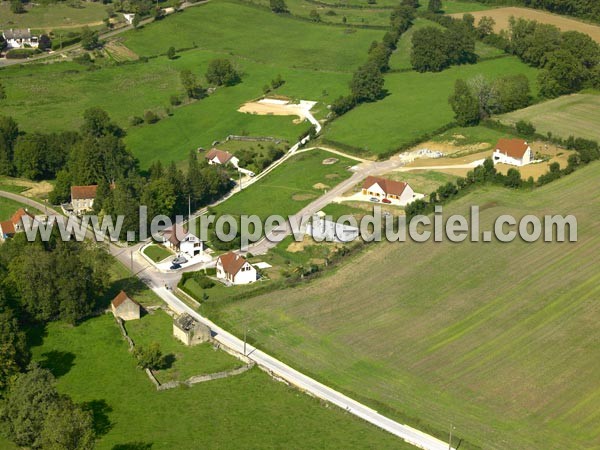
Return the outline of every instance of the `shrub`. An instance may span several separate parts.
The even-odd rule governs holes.
[[[177,106],[181,104],[182,103],[181,100],[178,95],[174,94],[170,96],[170,104],[173,106]]]
[[[144,117],[144,121],[148,124],[152,124],[157,122],[161,119],[160,118],[157,114],[152,111],[149,110],[145,112]]]
[[[38,51],[34,49],[13,49],[6,53],[6,58],[9,59],[25,59],[38,53]]]
[[[133,126],[136,126],[141,124],[144,123],[144,119],[141,117],[137,116],[133,116],[130,120],[130,124]]]
[[[527,136],[531,136],[535,135],[536,131],[536,129],[534,125],[530,122],[523,120],[519,120],[515,125],[515,127],[518,133]]]

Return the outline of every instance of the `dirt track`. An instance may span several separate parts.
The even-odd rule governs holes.
[[[600,26],[590,24],[566,17],[532,9],[515,7],[509,7],[505,8],[501,8],[475,12],[471,13],[477,21],[484,16],[492,17],[496,22],[494,29],[497,32],[508,28],[510,16],[520,17],[531,20],[535,20],[541,23],[551,24],[556,26],[563,31],[578,31],[590,35],[595,41],[600,43]],[[464,15],[460,13],[458,14],[452,14],[451,16],[460,18]]]

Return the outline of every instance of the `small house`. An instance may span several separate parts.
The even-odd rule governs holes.
[[[534,159],[533,151],[527,142],[521,139],[500,139],[496,145],[492,156],[494,163],[502,163],[517,166],[523,166],[531,163]]]
[[[117,296],[112,300],[111,305],[111,309],[115,317],[120,318],[125,321],[132,320],[140,319],[141,315],[141,305],[127,295],[122,289]]]
[[[216,263],[216,274],[218,279],[224,280],[229,283],[236,285],[252,283],[257,280],[257,274],[256,270],[244,257],[233,252],[228,252],[218,257]]]
[[[26,216],[32,223],[36,220],[34,216],[27,211],[27,210],[23,208],[19,208],[11,217],[10,219],[6,221],[0,222],[0,238],[4,240],[13,236],[17,233],[24,231],[24,227],[23,220]]]
[[[97,191],[98,185],[89,185],[87,186],[71,186],[71,200],[72,210],[75,214],[79,215],[92,210]]]
[[[204,252],[204,244],[200,239],[200,238],[185,230],[182,224],[176,224],[171,227],[163,231],[164,245],[176,252],[185,253],[191,257],[193,257]]]
[[[368,176],[364,181],[362,187],[362,194],[370,197],[374,197],[378,199],[387,199],[391,201],[394,200],[401,205],[405,205],[414,200],[417,196],[411,187],[405,182],[401,182],[372,176]]]
[[[12,29],[4,31],[3,34],[4,40],[6,41],[8,49],[23,48],[29,48],[27,47],[36,48],[39,46],[39,41],[37,36],[32,35],[31,31],[28,27],[28,29]]]
[[[209,341],[211,338],[211,331],[209,327],[199,322],[187,313],[183,313],[174,320],[173,325],[173,335],[187,346],[195,345],[201,343]]]
[[[209,165],[221,165],[230,164],[237,168],[239,163],[239,159],[227,151],[223,151],[215,148],[213,148],[205,154],[205,158],[208,162]]]

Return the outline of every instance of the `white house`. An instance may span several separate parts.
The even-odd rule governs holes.
[[[204,252],[204,244],[197,236],[185,230],[181,224],[176,224],[172,227],[167,229],[163,232],[164,244],[168,247],[177,252],[185,253],[191,257],[193,257]]]
[[[37,48],[39,44],[38,36],[33,36],[30,29],[13,29],[7,30],[3,32],[3,36],[7,44],[8,49],[17,48],[24,48],[28,47]]]
[[[74,213],[78,215],[82,214],[89,211],[93,208],[93,204],[96,197],[97,189],[98,185],[90,185],[86,186],[71,186],[71,202]]]
[[[526,141],[519,139],[500,139],[496,145],[493,155],[493,159],[494,163],[503,163],[516,166],[523,166],[531,163],[534,159],[533,151]]]
[[[405,182],[400,182],[372,176],[368,176],[365,180],[362,187],[362,194],[366,196],[373,197],[380,199],[386,199],[390,202],[405,205],[420,197],[420,195],[415,193],[411,187]]]
[[[218,164],[221,165],[230,164],[237,168],[239,163],[239,159],[233,155],[226,151],[224,151],[214,148],[213,148],[208,152],[206,153],[205,157],[210,165]]]
[[[244,257],[233,252],[229,252],[218,257],[216,264],[216,272],[217,278],[221,279],[236,285],[252,283],[257,280],[257,274],[256,270]]]
[[[26,215],[32,222],[36,220],[35,217],[26,210],[20,207],[12,216],[10,220],[0,222],[0,239],[4,240],[15,235],[17,233],[24,232],[23,219]]]

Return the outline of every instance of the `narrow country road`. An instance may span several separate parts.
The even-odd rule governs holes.
[[[179,313],[186,312],[199,321],[209,326],[214,334],[214,339],[222,345],[242,355],[246,352],[246,357],[279,378],[316,397],[331,403],[368,422],[395,435],[414,446],[427,450],[449,450],[448,444],[434,437],[409,426],[394,421],[380,414],[376,411],[307,376],[260,350],[243,342],[243,341],[220,327],[188,306],[164,286],[176,282],[180,275],[174,273],[166,274],[158,271],[141,257],[134,257],[135,246],[131,248],[124,248],[108,243],[108,251],[126,267],[127,267],[162,299],[172,309]],[[21,195],[0,190],[0,197],[4,197],[45,212],[49,216],[65,219],[58,212],[35,200]],[[387,161],[382,163],[377,163],[357,173],[340,185],[330,191],[343,192],[346,188],[369,174],[376,173],[389,166],[396,166],[396,162]],[[320,208],[328,201],[320,199],[302,210],[311,211],[315,208]],[[85,235],[93,239],[93,233],[89,230]]]

